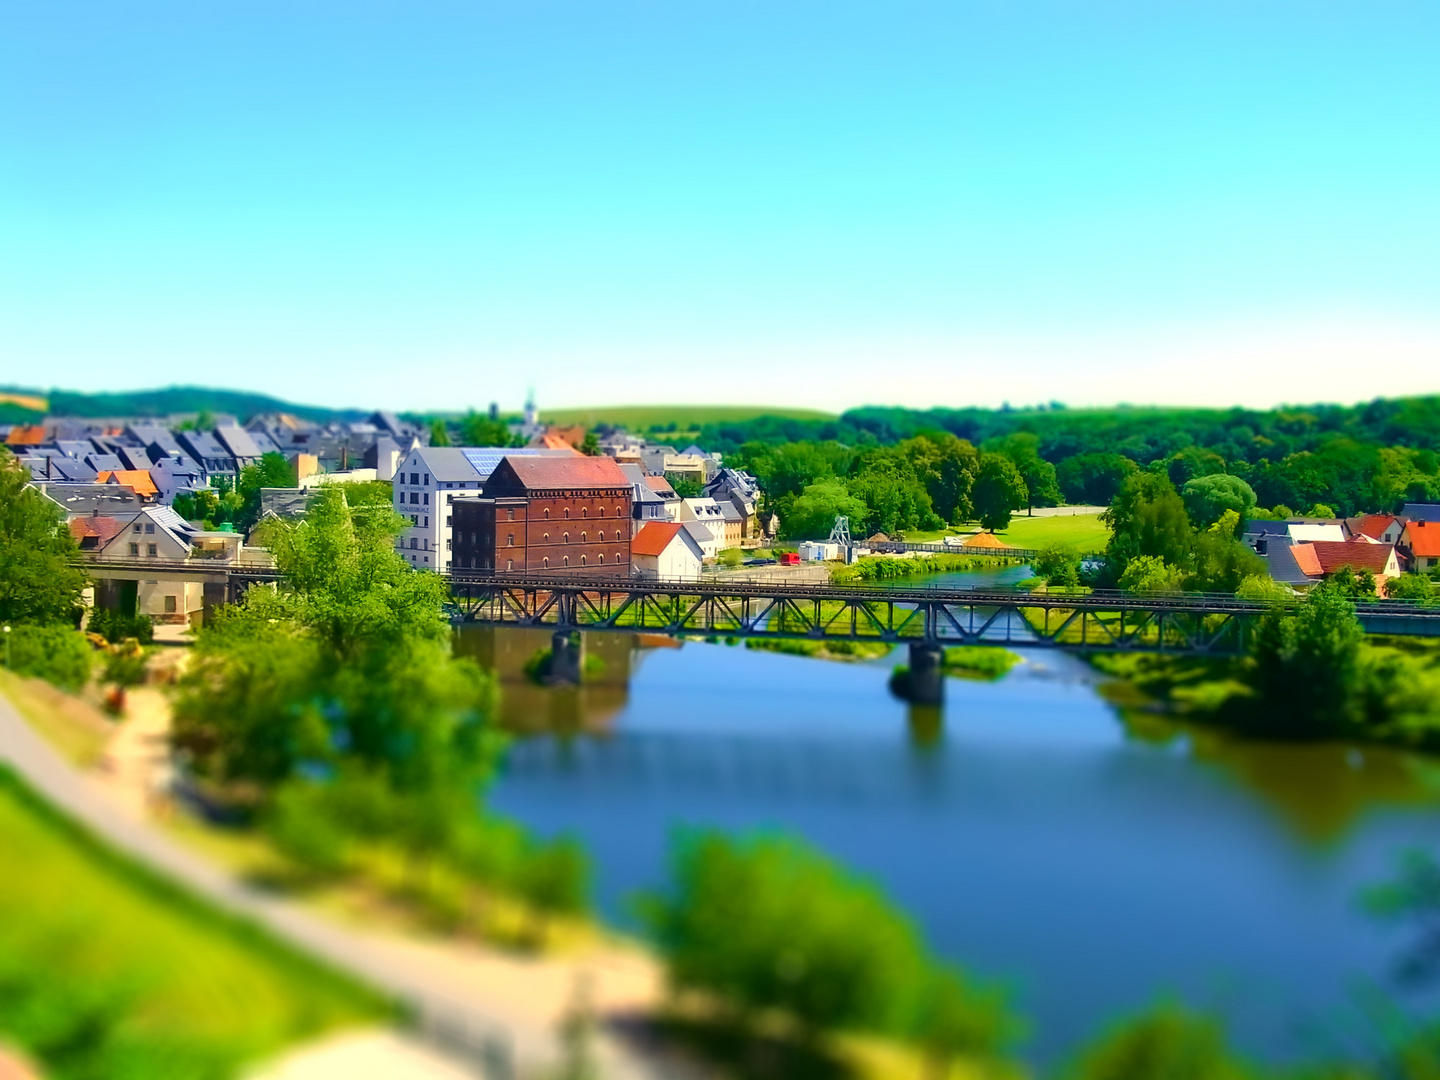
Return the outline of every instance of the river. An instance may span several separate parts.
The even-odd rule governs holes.
[[[469,627],[458,632],[458,648],[501,674],[507,724],[519,732],[490,803],[546,834],[571,833],[581,838],[596,860],[596,899],[607,920],[632,928],[631,898],[663,879],[668,836],[681,825],[790,829],[881,884],[915,919],[936,951],[978,974],[1007,982],[1033,1027],[1025,1051],[1042,1061],[1067,1053],[1109,1021],[1168,996],[1224,1016],[1242,1047],[1271,1059],[1289,1059],[1333,1053],[1344,1031],[1365,1032],[1358,1000],[1375,988],[1390,992],[1392,966],[1408,940],[1403,929],[1378,923],[1357,908],[1360,890],[1391,875],[1400,852],[1440,838],[1440,762],[1387,749],[1253,744],[1156,721],[1128,725],[1097,691],[1098,677],[1083,661],[1059,652],[1019,649],[1026,661],[997,683],[950,679],[942,711],[907,706],[887,691],[888,670],[905,655],[849,665],[713,643],[591,633],[585,646],[604,666],[583,689],[546,690],[525,683],[519,665],[549,640],[547,632]]]

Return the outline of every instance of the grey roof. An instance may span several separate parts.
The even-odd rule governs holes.
[[[90,483],[97,479],[97,470],[85,462],[57,453],[29,455],[26,460],[31,463],[33,478],[59,482]]]
[[[719,503],[723,518],[727,521],[743,522],[746,518],[733,503],[728,500]]]
[[[300,517],[307,511],[310,499],[316,493],[310,490],[297,488],[261,488],[261,512],[279,517]]]
[[[1314,579],[1308,576],[1302,571],[1294,557],[1289,544],[1276,544],[1269,547],[1264,557],[1267,563],[1270,575],[1275,581],[1291,585],[1309,585],[1314,583]]]
[[[700,521],[682,522],[684,529],[700,544],[715,542],[718,539],[712,530]]]
[[[645,474],[639,465],[632,463],[618,463],[621,470],[633,486],[632,504],[663,504],[667,502],[665,498],[651,488],[645,481]]]
[[[104,471],[119,471],[130,467],[115,453],[93,453],[85,458],[85,463],[97,472]],[[133,467],[139,469],[148,470],[151,464],[147,459],[144,464]]]
[[[131,489],[116,485],[106,485],[86,483],[62,484],[39,482],[33,485],[64,510],[67,515],[74,516],[78,514],[88,515],[96,511],[107,514],[141,509],[139,499]]]
[[[409,430],[409,426],[402,423],[394,412],[378,410],[369,416],[369,421],[375,428],[383,430],[394,436],[399,436]]]
[[[1406,503],[1400,515],[1412,521],[1418,521],[1428,523],[1440,522],[1440,503]]]
[[[466,455],[465,448],[441,447],[420,447],[414,451],[424,463],[435,482],[465,482],[478,483],[489,475],[482,476],[476,467]]]
[[[482,481],[487,480],[504,457],[562,457],[567,458],[575,456],[572,451],[534,447],[520,448],[488,447],[467,447],[458,449],[476,471]]]
[[[709,456],[707,451],[704,450],[696,444],[693,443],[680,453],[684,455],[689,456],[696,456],[705,457]]]
[[[156,505],[147,508],[147,512],[151,518],[164,527],[181,536],[188,534],[194,531],[188,522],[177,513],[170,505]]]
[[[97,448],[95,444],[88,440],[57,440],[54,445],[61,453],[73,458],[83,459],[88,455],[96,452]]]
[[[229,451],[238,460],[258,459],[263,453],[248,431],[236,425],[222,425],[215,428],[215,436]]]
[[[143,447],[134,447],[118,445],[114,447],[114,455],[122,462],[125,469],[150,469],[154,463],[148,451]]]
[[[212,434],[201,431],[184,431],[176,433],[176,439],[188,454],[208,469],[229,467],[223,463],[231,461],[232,455]]]
[[[143,445],[155,456],[153,448],[158,445],[160,452],[169,454],[180,453],[181,449],[174,435],[169,429],[159,425],[131,425],[126,428],[126,433]]]
[[[273,440],[269,434],[263,431],[249,431],[247,433],[261,454],[281,452],[279,445]]]

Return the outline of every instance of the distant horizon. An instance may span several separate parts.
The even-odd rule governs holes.
[[[1326,0],[1154,5],[839,2],[519,5],[191,4],[158,0],[127,8],[79,0],[15,8],[0,48],[0,352],[11,380],[53,379],[84,388],[225,378],[297,400],[362,399],[409,411],[521,401],[530,386],[551,409],[599,402],[782,401],[838,412],[853,401],[886,400],[908,407],[1064,401],[1077,408],[1129,401],[1226,408],[1440,390],[1440,162],[1440,6],[1405,3],[1363,7]]]
[[[755,415],[808,413],[817,418],[837,419],[851,410],[868,408],[925,411],[930,409],[1010,411],[1208,410],[1221,411],[1236,409],[1259,412],[1330,407],[1354,407],[1374,401],[1440,396],[1440,389],[1430,394],[1369,394],[1349,400],[1286,401],[1261,406],[1119,401],[1097,404],[1075,404],[1057,400],[1025,403],[1005,402],[999,405],[939,402],[921,407],[874,400],[853,402],[836,411],[764,401],[699,402],[695,401],[621,402],[548,405],[537,397],[536,406],[542,422],[548,415],[561,414],[676,410],[702,412],[749,411]],[[139,396],[179,391],[261,397],[300,410],[365,413],[381,410],[436,417],[465,415],[469,408],[400,408],[384,402],[349,404],[298,400],[267,391],[192,383],[176,383],[171,385],[85,391],[62,387],[43,388],[9,383],[0,387],[0,405],[10,397],[36,396],[48,399],[52,393],[66,393],[89,397],[103,397],[112,395]],[[511,405],[496,401],[502,415],[517,415],[523,412],[524,402]],[[474,407],[477,412],[485,412],[490,402]],[[195,412],[181,408],[177,413]]]

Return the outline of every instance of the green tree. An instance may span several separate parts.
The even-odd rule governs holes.
[[[1014,510],[1024,505],[1029,493],[1023,478],[1010,459],[1004,455],[986,453],[981,456],[979,473],[974,486],[973,500],[975,510],[983,527],[991,531],[999,531],[1008,527]]]
[[[1166,474],[1174,486],[1180,488],[1195,478],[1225,473],[1225,461],[1220,455],[1196,446],[1189,446],[1171,456],[1166,462]]]
[[[1055,466],[1041,456],[1039,436],[1029,432],[1019,432],[985,443],[984,448],[987,452],[1001,454],[1010,460],[1021,477],[1026,491],[1022,505],[1031,510],[1034,506],[1053,506],[1060,502],[1061,496]]]
[[[1249,484],[1237,477],[1224,474],[1212,474],[1191,479],[1185,483],[1182,492],[1185,507],[1196,528],[1207,528],[1219,521],[1225,512],[1234,510],[1243,520],[1257,504],[1256,494]]]
[[[1192,571],[1186,580],[1186,588],[1199,591],[1233,593],[1249,578],[1269,575],[1266,561],[1246,545],[1221,531],[1208,531],[1195,537],[1192,555]]]
[[[459,423],[461,445],[477,447],[504,447],[510,445],[511,439],[508,426],[502,421],[489,419],[489,417],[471,410]]]
[[[285,457],[277,452],[272,451],[265,453],[257,463],[243,466],[234,489],[240,505],[231,519],[241,529],[249,529],[260,519],[262,490],[266,488],[294,488],[298,483],[295,471]]]
[[[1147,594],[1173,593],[1181,591],[1187,575],[1184,568],[1173,566],[1156,556],[1140,555],[1130,560],[1119,580],[1119,587],[1131,592]]]
[[[1358,571],[1347,565],[1338,569],[1330,578],[1330,585],[1350,600],[1373,600],[1377,594],[1377,587],[1373,572],[1365,567]]]
[[[1341,734],[1357,723],[1360,700],[1360,653],[1364,634],[1351,603],[1336,587],[1326,584],[1314,588],[1293,613],[1279,608],[1262,616],[1251,639],[1249,682],[1254,695],[1246,715],[1250,727],[1260,733],[1286,737],[1321,737]]]
[[[64,520],[62,510],[28,484],[29,472],[7,451],[0,448],[0,619],[8,623],[56,624],[73,623],[80,613],[82,591],[88,582],[87,574],[77,565],[80,551]]]
[[[1048,585],[1069,587],[1079,585],[1080,557],[1066,548],[1055,546],[1041,551],[1032,564],[1032,569],[1035,576],[1043,578]]]
[[[1137,474],[1126,479],[1111,506],[1100,518],[1113,530],[1106,552],[1107,571],[1113,580],[1119,580],[1132,559],[1142,556],[1153,556],[1174,567],[1189,566],[1194,541],[1187,512],[1180,496],[1166,476],[1151,472]]]
[[[793,499],[782,517],[783,531],[786,538],[794,540],[823,538],[828,536],[838,516],[846,516],[851,520],[852,535],[862,531],[868,510],[865,503],[850,493],[845,483],[837,478],[810,484],[799,497]]]
[[[1435,597],[1435,585],[1425,576],[1417,573],[1408,573],[1385,581],[1384,590],[1387,598],[1427,601]]]
[[[747,1016],[766,1010],[783,1010],[813,1033],[839,1029],[897,1030],[925,970],[921,944],[911,924],[868,883],[852,878],[818,853],[793,840],[765,835],[734,841],[719,833],[684,833],[675,841],[668,891],[647,897],[642,912],[675,986],[714,993]]]
[[[1132,460],[1118,453],[1075,454],[1057,464],[1057,478],[1064,500],[1069,503],[1095,505],[1109,505],[1125,479],[1139,470]]]
[[[452,446],[447,425],[444,419],[436,417],[430,421],[430,445],[436,447],[447,447]]]
[[[671,473],[665,473],[665,480],[680,498],[698,498],[703,496],[704,486],[700,480],[687,474]]]
[[[1219,1025],[1174,1007],[1165,1007],[1123,1026],[1084,1054],[1072,1075],[1078,1080],[1245,1080],[1249,1072],[1234,1058]]]
[[[597,435],[594,430],[588,430],[585,435],[580,448],[580,452],[587,456],[599,456],[601,452]]]

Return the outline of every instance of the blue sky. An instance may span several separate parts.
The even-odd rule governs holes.
[[[816,405],[1173,402],[1269,404],[1440,390],[1440,7],[1433,3],[747,3],[231,3],[0,3],[0,381],[112,390],[198,381],[323,403],[435,408],[517,403],[531,384],[549,405],[696,400]]]

